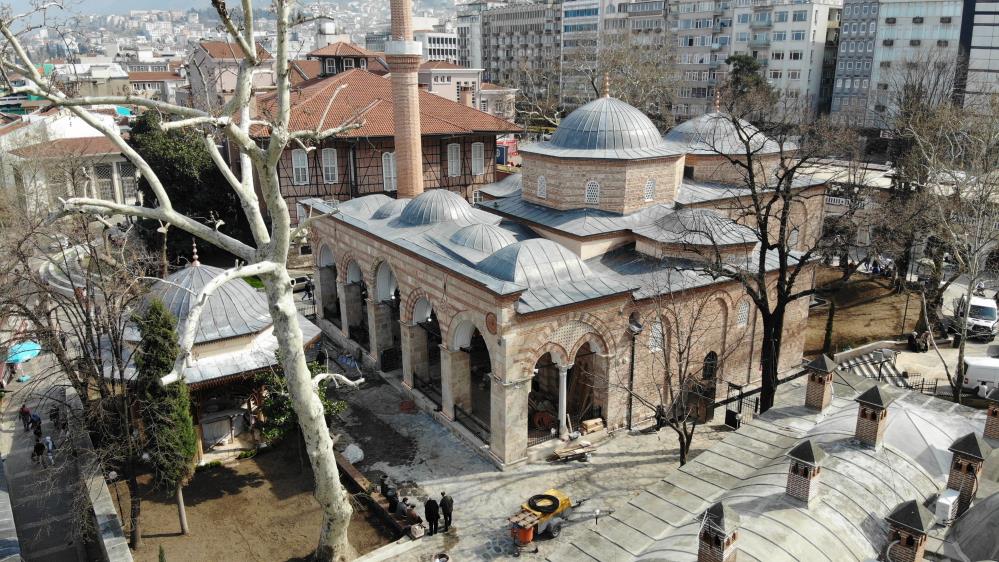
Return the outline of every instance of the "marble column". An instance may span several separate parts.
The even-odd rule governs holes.
[[[470,412],[471,406],[470,355],[466,352],[461,350],[445,350],[449,357],[448,363],[449,369],[449,380],[450,392],[453,404],[459,406],[463,411]]]
[[[530,388],[530,379],[513,384],[505,384],[494,379],[491,384],[490,441],[490,450],[497,459],[505,464],[517,461],[525,457],[528,437],[528,395]]]
[[[429,377],[428,365],[427,335],[425,330],[417,324],[407,324],[400,322],[400,330],[402,349],[403,381],[411,389],[414,385],[414,378],[418,377],[425,380]]]
[[[559,375],[558,415],[559,417],[559,434],[561,439],[567,440],[569,435],[568,428],[566,420],[567,416],[567,382],[568,372],[571,366],[558,365]]]
[[[352,326],[357,326],[361,324],[362,318],[363,303],[361,297],[361,288],[359,284],[339,284],[342,289],[341,296],[341,308],[343,323],[343,330],[346,335],[350,336],[349,329]]]
[[[393,346],[393,310],[391,304],[378,302],[373,298],[369,298],[367,307],[370,345],[371,354],[381,369],[381,353]]]
[[[454,420],[454,401],[451,382],[452,372],[451,364],[453,355],[462,352],[449,350],[444,344],[440,344],[440,349],[441,397],[441,409],[444,416],[450,420]]]

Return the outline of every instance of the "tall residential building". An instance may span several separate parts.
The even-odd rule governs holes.
[[[869,126],[868,111],[870,106],[871,78],[873,69],[879,18],[879,2],[875,0],[846,0],[843,9],[842,21],[831,109],[831,115],[839,121],[847,125],[864,127]]]
[[[870,83],[863,79],[859,85],[860,89],[873,88],[871,103],[873,111],[868,113],[869,125],[876,127],[881,126],[892,111],[893,89],[900,83],[923,78],[932,79],[933,69],[919,69],[938,62],[947,65],[947,72],[958,71],[951,63],[958,59],[963,5],[963,0],[930,0],[908,1],[881,0]],[[857,87],[856,81],[849,85],[845,78],[842,84],[836,83],[844,89]]]
[[[732,38],[733,13],[729,0],[702,0],[677,3],[669,7],[670,31],[676,36],[678,70],[680,78],[677,100],[673,107],[673,113],[679,121],[710,112],[716,86],[724,80],[727,72],[725,61],[733,51]]]
[[[801,98],[808,114],[815,115],[828,109],[830,87],[823,85],[824,69],[828,80],[832,75],[842,0],[812,0],[805,2],[798,0],[736,0],[732,28],[732,54],[748,54],[760,61],[769,82],[782,95]]]
[[[562,24],[562,0],[545,0],[540,2],[525,4],[514,4],[490,9],[482,13],[482,66],[486,81],[508,86],[515,85],[517,70],[521,66],[550,72],[551,76],[557,76],[560,59]]]
[[[596,58],[600,40],[601,16],[606,10],[601,10],[601,0],[565,0],[562,6],[561,63],[560,88],[562,103],[568,107],[577,107],[596,97],[591,85],[589,78],[596,66]]]
[[[967,101],[974,102],[974,95],[991,94],[999,93],[999,3],[994,1],[974,0],[967,0],[964,5],[964,16],[961,22],[960,44],[963,52],[967,53],[968,59],[966,83]]]
[[[458,65],[467,68],[482,68],[482,14],[485,10],[503,5],[503,2],[493,2],[478,0],[457,5],[456,30],[458,41]]]
[[[417,30],[413,32],[414,40],[422,44],[423,54],[424,61],[436,61],[457,62],[458,58],[458,39],[456,33],[447,31],[423,30]]]

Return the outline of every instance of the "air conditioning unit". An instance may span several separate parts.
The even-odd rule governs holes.
[[[959,492],[951,489],[946,489],[938,496],[935,506],[935,516],[937,521],[944,525],[949,525],[957,516]]]

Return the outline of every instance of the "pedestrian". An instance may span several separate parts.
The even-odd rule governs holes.
[[[401,501],[396,505],[395,515],[399,517],[405,518],[407,513],[408,505],[408,497],[403,497]]]
[[[440,515],[439,506],[437,502],[433,497],[429,497],[425,503],[424,507],[425,513],[425,518],[428,524],[428,534],[432,536],[437,533]]]
[[[379,491],[383,497],[387,497],[388,493],[389,486],[388,475],[383,474],[380,480],[380,486]]]
[[[443,516],[444,524],[443,532],[447,532],[451,526],[453,509],[453,498],[442,491],[441,494],[441,499],[439,503],[440,509]]]
[[[312,280],[308,279],[305,285],[305,297],[310,300],[314,300],[314,284]]]
[[[24,431],[28,432],[30,428],[31,416],[31,410],[26,406],[27,405],[23,403],[19,411],[19,415],[24,427]]]
[[[54,450],[54,445],[50,436],[45,436],[42,442],[46,449],[45,453],[49,461],[50,466],[54,466],[54,458],[53,454]]]
[[[405,512],[406,519],[408,524],[413,525],[417,525],[423,522],[422,518],[418,514],[415,509],[415,504],[411,503],[407,504],[407,508]]]
[[[44,460],[43,460],[45,452],[45,445],[42,444],[40,440],[36,438],[36,440],[31,458],[35,462],[40,462],[44,468],[45,465]]]
[[[59,422],[60,414],[60,410],[58,406],[53,406],[48,412],[48,416],[53,425],[53,428],[59,428],[60,424]]]
[[[388,502],[388,512],[391,514],[395,514],[399,504],[398,493],[394,487],[389,486],[387,490],[384,494]]]
[[[66,350],[67,340],[67,336],[65,332],[60,332],[59,336],[59,340],[61,344],[61,346],[64,351]]]

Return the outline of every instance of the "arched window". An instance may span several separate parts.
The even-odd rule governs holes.
[[[547,198],[547,193],[546,180],[545,176],[538,176],[536,184],[536,195],[538,198],[545,199]]]
[[[744,326],[748,323],[749,311],[750,306],[748,301],[743,300],[739,305],[737,312],[737,325]]]
[[[293,183],[296,185],[308,184],[308,160],[306,151],[301,149],[292,150]]]
[[[382,154],[383,182],[384,190],[393,192],[397,190],[397,180],[396,165],[394,153],[390,152],[387,152]]]
[[[705,357],[703,364],[702,374],[704,379],[713,379],[717,376],[718,362],[718,356],[716,352],[710,351]]]
[[[600,185],[594,180],[589,180],[585,186],[585,204],[599,204],[600,190]]]
[[[644,188],[643,197],[645,202],[650,202],[655,200],[655,191],[656,183],[653,178],[649,178],[645,184]]]

